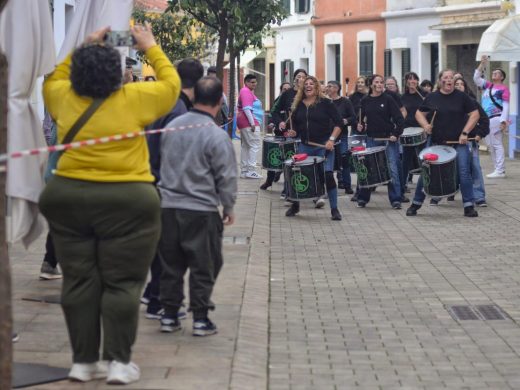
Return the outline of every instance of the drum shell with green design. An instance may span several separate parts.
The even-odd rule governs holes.
[[[294,162],[291,158],[285,162],[285,169],[284,171],[285,179],[289,184],[287,198],[290,200],[297,201],[307,199],[314,199],[325,194],[325,158],[317,156],[308,156],[305,160],[298,162]]]
[[[457,153],[455,149],[449,146],[443,146],[439,145],[429,147],[422,150],[419,156],[422,162],[421,176],[423,181],[424,192],[433,197],[448,197],[454,195],[458,190],[458,178],[457,161],[456,157]],[[439,155],[436,161],[424,161],[424,155],[428,153]]]
[[[288,159],[297,153],[298,145],[300,141],[296,139],[281,137],[274,137],[265,137],[263,141],[262,160],[262,166],[264,169],[277,172],[281,172],[284,168],[284,161]]]
[[[389,183],[391,179],[386,152],[386,146],[369,147],[362,151],[353,152],[352,156],[352,160],[357,176],[358,187],[363,188],[369,188]]]

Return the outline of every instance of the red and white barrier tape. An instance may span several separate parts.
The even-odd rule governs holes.
[[[86,140],[78,141],[66,144],[61,144],[50,146],[14,152],[0,155],[0,164],[6,162],[11,159],[21,158],[27,156],[31,156],[71,149],[76,149],[84,147],[135,138],[141,136],[163,133],[194,128],[205,127],[210,125],[214,125],[214,121],[206,123],[193,125],[181,126],[174,128],[168,128],[138,131]],[[6,170],[0,168],[0,172]]]

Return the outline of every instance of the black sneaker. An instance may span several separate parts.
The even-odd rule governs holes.
[[[335,221],[341,221],[342,219],[342,217],[338,209],[336,208],[332,208],[331,211],[331,219]]]
[[[473,206],[466,206],[468,207],[464,207],[464,216],[467,217],[478,217],[478,213],[474,208]]]
[[[18,334],[13,332],[12,335],[12,343],[14,343],[18,342],[20,338]]]
[[[453,195],[448,197],[447,196],[447,201],[454,201],[455,200],[455,196]]]
[[[286,211],[285,215],[288,217],[292,217],[296,215],[300,210],[300,207],[298,203],[292,203],[290,208]]]
[[[153,307],[150,305],[148,305],[145,315],[145,318],[150,319],[161,319],[164,313],[164,309],[161,307]]]
[[[354,195],[350,200],[350,201],[355,202],[359,201],[358,200],[357,195]]]
[[[211,322],[207,317],[206,319],[202,320],[195,320],[193,323],[193,336],[197,336],[201,337],[216,334],[217,332],[217,328],[215,324]]]
[[[487,204],[485,200],[481,200],[476,202],[476,206],[481,207],[487,207]]]
[[[408,203],[410,202],[409,198],[403,195],[401,198],[401,203]]]
[[[430,201],[430,206],[437,206],[439,202],[439,200],[437,199],[432,198]]]
[[[350,187],[345,187],[345,194],[351,195],[349,194],[354,194],[354,192],[352,188]]]
[[[392,208],[398,210],[402,209],[401,208],[401,203],[396,201],[397,202],[393,202],[392,204]]]
[[[358,200],[357,207],[360,208],[365,208],[366,204],[365,202],[359,201]]]
[[[420,209],[421,206],[420,205],[412,204],[411,205],[407,210],[406,213],[407,216],[416,216],[417,214],[417,210]]]
[[[182,329],[181,323],[180,322],[178,318],[174,318],[170,316],[163,315],[159,322],[161,323],[160,330],[162,332],[168,333],[172,333],[174,332]]]

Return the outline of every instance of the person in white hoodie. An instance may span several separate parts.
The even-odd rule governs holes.
[[[490,119],[490,133],[485,139],[489,147],[491,157],[494,164],[494,171],[486,176],[488,178],[505,178],[505,153],[502,138],[503,133],[507,131],[509,120],[509,108],[510,92],[508,87],[503,83],[507,75],[504,70],[497,68],[492,71],[492,82],[486,80],[482,77],[482,73],[489,60],[488,56],[484,55],[479,66],[475,71],[473,79],[477,86],[483,89],[481,104],[484,110]]]

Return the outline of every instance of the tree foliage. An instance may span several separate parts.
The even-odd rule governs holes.
[[[172,8],[163,13],[150,13],[137,7],[133,12],[133,17],[136,23],[143,23],[148,20],[152,25],[153,33],[157,41],[169,59],[173,62],[183,58],[192,57],[201,59],[205,57],[214,43],[216,38],[215,31],[196,20],[190,15],[177,9]],[[147,60],[140,55],[140,59],[145,61]]]

